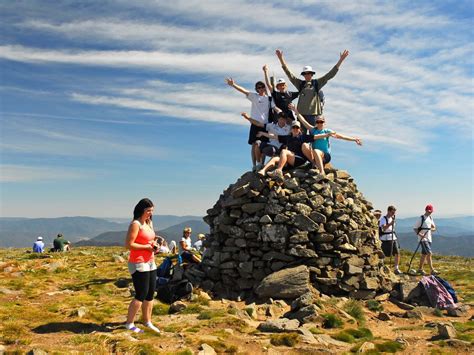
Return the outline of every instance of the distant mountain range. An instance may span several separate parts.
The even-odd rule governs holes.
[[[30,247],[38,235],[44,236],[45,244],[49,245],[57,234],[62,233],[69,240],[77,245],[123,245],[130,220],[123,218],[110,218],[104,219],[88,217],[63,217],[59,218],[0,218],[0,247]],[[446,218],[434,218],[439,230],[434,233],[434,252],[447,255],[474,256],[474,216]],[[193,229],[193,241],[198,233],[209,233],[209,226],[203,222],[201,216],[189,216],[155,215],[154,224],[158,234],[164,237],[169,241],[174,240],[179,242],[184,227],[189,226]],[[400,238],[402,248],[412,250],[416,248],[417,240],[413,233],[412,229],[417,217],[397,219],[396,229]]]

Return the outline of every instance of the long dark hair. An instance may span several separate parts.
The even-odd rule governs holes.
[[[147,198],[143,198],[143,199],[139,201],[137,205],[135,207],[133,213],[133,218],[134,220],[138,220],[144,213],[145,209],[152,207],[154,207],[154,206],[153,202],[149,199]],[[150,221],[152,218],[152,216],[150,216]]]

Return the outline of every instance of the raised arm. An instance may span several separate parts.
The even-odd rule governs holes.
[[[346,59],[349,54],[349,50],[344,50],[341,54],[340,52],[340,57],[338,61],[334,67],[327,73],[322,77],[317,79],[319,88],[320,89],[327,84],[326,83],[336,75],[342,62]]]
[[[247,96],[248,96],[250,92],[246,89],[236,84],[234,80],[230,77],[228,78],[225,79],[225,80],[227,84],[235,89],[240,92]]]
[[[264,74],[265,82],[270,92],[270,94],[272,93],[274,89],[269,79],[268,72],[268,66],[265,64],[262,69],[263,69]]]
[[[296,106],[292,103],[287,106],[296,114],[297,119],[305,126],[308,131],[309,131],[315,127],[311,125],[305,120],[305,119],[298,111]]]
[[[264,127],[264,125],[263,123],[252,118],[247,114],[247,113],[243,112],[241,114],[243,118],[247,119],[249,122],[256,126],[260,127]]]
[[[299,90],[300,86],[301,80],[296,77],[291,71],[288,67],[286,62],[283,56],[283,52],[279,49],[278,48],[275,52],[281,64],[282,68],[294,86]]]
[[[340,66],[344,60],[348,57],[349,53],[349,52],[347,49],[345,50],[341,53],[340,52],[340,57],[336,65],[337,68],[339,69]]]
[[[356,137],[352,137],[340,134],[334,132],[334,133],[331,134],[332,137],[339,139],[356,142],[360,147],[362,145],[362,141],[360,138]]]
[[[262,137],[262,136],[272,139],[274,139],[278,140],[278,136],[272,133],[260,131],[258,132],[257,132],[256,136],[258,137]]]

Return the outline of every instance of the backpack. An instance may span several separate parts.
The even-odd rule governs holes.
[[[421,222],[420,227],[417,228],[417,236],[419,236],[419,234],[422,230],[426,230],[427,231],[432,229],[430,228],[423,228],[423,224],[426,219],[424,215],[421,215]],[[424,236],[423,237],[425,236],[427,232],[426,232]]]
[[[164,285],[158,286],[157,291],[157,299],[165,303],[170,304],[178,300],[186,297],[192,294],[193,288],[192,284],[186,279],[173,283],[168,283]]]
[[[433,275],[429,276],[423,276],[420,281],[427,295],[431,305],[436,308],[443,309],[455,307],[455,302],[452,296],[438,279]]]
[[[435,274],[435,278],[445,287],[448,292],[452,297],[455,303],[458,303],[458,299],[455,291],[453,288],[447,281],[436,275]]]
[[[382,227],[382,226],[379,225],[378,229],[379,231],[379,238],[383,236],[384,235],[390,234],[394,233],[393,228],[391,232],[385,232]],[[388,219],[387,216],[384,216],[381,218],[385,218],[386,223],[388,223]]]
[[[325,104],[325,96],[322,90],[319,90],[319,87],[317,79],[312,79],[311,82],[315,92],[315,95],[318,95],[320,100],[321,106],[321,108],[322,110]],[[298,89],[298,93],[302,93],[301,92],[305,86],[306,82],[305,81],[301,81],[300,86]]]

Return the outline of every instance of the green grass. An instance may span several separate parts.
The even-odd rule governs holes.
[[[433,315],[437,316],[438,317],[442,317],[444,316],[442,311],[438,308],[435,308],[434,312],[433,310]]]
[[[205,310],[201,311],[197,318],[197,319],[202,320],[206,320],[221,317],[223,317],[227,315],[227,313],[225,310],[219,309],[217,310]]]
[[[170,306],[166,304],[162,303],[156,300],[153,306],[153,315],[166,315],[170,312],[169,311]]]
[[[368,300],[367,302],[366,300],[366,305],[369,310],[373,312],[379,312],[383,311],[384,307],[383,306],[379,301],[375,300]]]
[[[324,319],[322,326],[327,329],[338,328],[342,327],[344,323],[343,322],[341,318],[336,315],[332,314],[323,314],[322,316]]]
[[[279,334],[272,334],[270,338],[270,343],[273,345],[278,346],[282,346],[293,347],[299,343],[299,338],[298,334],[294,333],[283,333]]]
[[[356,319],[360,324],[364,324],[365,322],[365,314],[363,309],[362,304],[360,301],[352,299],[350,299],[350,300],[346,302],[344,306],[344,310],[350,315]]]
[[[197,304],[192,304],[187,307],[187,308],[180,312],[180,314],[197,314],[202,312],[203,310],[202,306]]]
[[[369,329],[365,328],[360,328],[358,329],[346,329],[332,336],[334,339],[345,342],[350,343],[355,343],[355,342],[364,340],[365,341],[373,339],[373,335],[371,331]]]
[[[316,327],[313,327],[309,328],[309,331],[313,334],[323,334],[324,332],[320,329]]]
[[[404,346],[401,344],[394,341],[385,341],[387,342],[376,344],[375,343],[376,349],[377,351],[382,352],[391,353],[395,353],[404,349]]]

